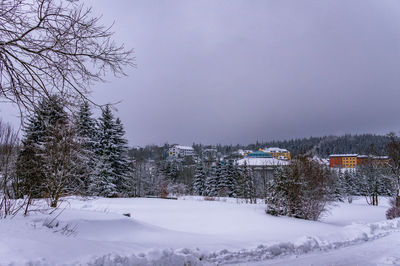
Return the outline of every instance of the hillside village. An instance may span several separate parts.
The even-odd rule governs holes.
[[[201,154],[206,157],[215,157],[216,159],[219,153],[219,160],[227,160],[235,158],[235,164],[242,166],[246,164],[248,166],[279,166],[286,165],[290,162],[291,154],[287,149],[276,147],[268,147],[264,148],[260,148],[256,151],[239,149],[226,156],[222,156],[222,154],[217,152],[217,149],[205,149]],[[390,158],[386,155],[382,156],[359,154],[331,154],[326,158],[320,158],[317,156],[313,156],[313,160],[318,161],[320,164],[327,165],[331,168],[356,168],[371,163],[378,166],[384,167],[390,164]],[[168,158],[171,160],[181,160],[187,157],[192,157],[196,161],[201,159],[192,146],[174,145],[168,150]]]

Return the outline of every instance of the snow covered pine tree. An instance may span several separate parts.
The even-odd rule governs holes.
[[[99,147],[97,151],[99,160],[97,164],[97,171],[96,178],[93,183],[94,187],[93,189],[97,195],[102,196],[111,197],[126,193],[128,188],[127,183],[127,179],[133,177],[129,173],[128,159],[127,156],[128,154],[127,141],[123,138],[124,132],[122,125],[119,119],[114,120],[114,117],[108,104],[104,109],[100,118],[99,127]]]

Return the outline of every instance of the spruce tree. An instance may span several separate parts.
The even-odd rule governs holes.
[[[117,191],[121,193],[126,194],[130,192],[130,181],[131,177],[128,156],[128,150],[127,141],[125,138],[125,131],[121,122],[118,117],[115,122],[115,134],[113,140],[115,146],[116,152],[116,159],[114,162],[113,167],[115,170],[116,178],[115,182]]]
[[[266,209],[266,213],[276,216],[281,215],[287,215],[288,211],[286,201],[288,197],[287,192],[288,192],[287,188],[289,183],[288,182],[289,180],[288,175],[288,171],[282,167],[276,168],[272,177],[267,181],[266,190],[266,195],[265,202],[267,206]]]
[[[51,207],[56,207],[59,197],[74,192],[79,191],[80,187],[79,176],[79,170],[81,166],[80,155],[80,145],[76,140],[75,129],[64,109],[64,104],[60,96],[54,95],[42,100],[29,118],[27,122],[24,126],[24,136],[16,167],[16,173],[22,181],[22,190],[20,195],[27,195],[29,199],[35,197],[41,197],[45,196],[49,198]]]
[[[234,165],[232,160],[229,160],[225,167],[225,183],[224,181],[226,188],[227,196],[232,197],[236,197],[236,187],[237,187],[235,175],[235,168],[236,166]]]
[[[44,185],[45,173],[43,167],[44,163],[44,159],[42,155],[39,151],[45,140],[47,134],[49,134],[48,127],[55,124],[58,119],[62,109],[56,104],[57,100],[55,96],[54,96],[49,99],[43,99],[39,102],[38,107],[34,110],[32,114],[27,117],[27,121],[23,126],[23,132],[22,147],[19,153],[16,165],[16,173],[22,182],[18,186],[22,190],[16,194],[20,197],[26,194],[29,197],[41,197],[44,193]]]
[[[256,203],[254,180],[253,170],[246,164],[245,163],[242,174],[243,172],[244,188],[244,198],[248,200],[249,200],[250,203]]]
[[[218,162],[216,166],[216,177],[217,183],[216,188],[218,196],[222,196],[223,197],[227,196],[227,183],[226,168],[224,163],[222,162]]]
[[[99,140],[97,152],[98,159],[97,166],[97,172],[96,179],[94,183],[94,191],[96,191],[97,195],[109,197],[119,194],[121,195],[130,193],[130,180],[132,177],[129,166],[127,141],[124,137],[125,133],[120,119],[114,119],[110,106],[108,104],[104,109],[99,120]]]
[[[193,185],[193,190],[194,194],[199,195],[201,196],[205,194],[205,187],[206,177],[204,169],[202,162],[199,162],[197,165],[195,172],[194,180]]]
[[[207,175],[205,185],[205,194],[208,196],[213,197],[218,196],[217,185],[218,187],[217,172],[217,164],[213,164],[207,173]]]
[[[343,179],[345,188],[345,196],[346,196],[349,203],[352,203],[353,199],[353,196],[357,196],[360,195],[358,188],[356,177],[354,171],[350,171],[346,170],[343,175]]]
[[[84,101],[80,106],[80,110],[76,119],[76,128],[78,139],[81,145],[82,154],[81,155],[85,165],[81,169],[82,182],[84,183],[84,191],[87,193],[92,193],[89,189],[91,185],[94,181],[96,173],[96,168],[98,164],[98,154],[97,152],[99,148],[99,136],[97,132],[97,121],[92,117],[92,113],[88,102]]]
[[[117,179],[116,173],[113,167],[118,156],[117,155],[116,148],[113,140],[116,133],[116,128],[113,115],[109,105],[106,105],[99,120],[99,146],[97,152],[99,160],[97,163],[96,172],[97,170],[96,178],[92,185],[92,189],[97,195],[109,197],[113,196],[117,193],[117,189],[115,184]]]

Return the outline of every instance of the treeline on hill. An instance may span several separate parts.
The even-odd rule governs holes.
[[[258,142],[247,145],[206,145],[193,143],[192,147],[195,149],[196,153],[201,156],[204,150],[209,149],[215,149],[221,157],[232,156],[234,152],[240,149],[245,150],[258,150],[259,148],[274,147],[285,148],[291,152],[292,158],[300,155],[317,156],[321,158],[328,158],[330,154],[349,154],[347,153],[379,155],[380,156],[387,155],[387,147],[390,141],[390,137],[386,136],[370,134],[353,135],[349,134],[341,136],[333,136],[315,137],[287,140],[280,141]],[[143,147],[132,148],[129,153],[138,158],[158,160],[166,158],[168,149],[174,145],[168,144],[164,144],[163,146],[151,145]]]
[[[334,136],[314,137],[297,139],[278,141],[274,141],[258,143],[246,146],[243,148],[250,149],[257,149],[261,147],[278,147],[287,149],[291,152],[292,156],[303,154],[315,155],[322,158],[328,158],[330,154],[341,154],[352,153],[363,154],[386,155],[387,151],[386,147],[390,141],[390,136],[385,136],[370,134],[353,135],[348,134],[341,136]]]

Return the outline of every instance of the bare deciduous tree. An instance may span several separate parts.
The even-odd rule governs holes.
[[[391,161],[390,166],[390,167],[395,178],[396,186],[396,197],[400,197],[400,138],[393,133],[389,133],[390,141],[387,147],[387,149],[388,155]]]
[[[40,0],[0,0],[0,97],[16,103],[21,107],[30,108],[35,105],[37,97],[47,97],[54,93],[60,93],[65,97],[85,97],[89,91],[89,85],[95,81],[102,81],[106,72],[110,71],[115,75],[124,75],[123,66],[133,66],[132,50],[124,50],[123,45],[118,45],[112,40],[113,32],[99,23],[100,18],[93,15],[91,9],[86,7],[78,1]]]
[[[9,124],[5,123],[0,120],[0,174],[1,178],[0,183],[1,192],[0,193],[1,197],[0,202],[0,218],[5,217],[12,214],[18,210],[20,206],[20,202],[12,200],[13,194],[11,187],[13,171],[15,165],[16,155],[18,147],[18,135]]]
[[[391,208],[389,208],[386,214],[387,218],[390,219],[400,217],[400,142],[399,137],[392,133],[388,134],[390,138],[390,142],[387,147],[388,155],[391,160],[390,167],[392,171],[394,177],[395,185],[396,192],[393,198],[390,202]]]
[[[57,207],[60,197],[77,193],[84,187],[78,175],[80,166],[82,168],[82,159],[80,155],[80,146],[76,138],[76,132],[74,126],[66,121],[62,121],[56,124],[51,130],[50,135],[43,146],[42,154],[44,159],[45,179],[43,182],[45,190],[50,202],[49,207]]]

